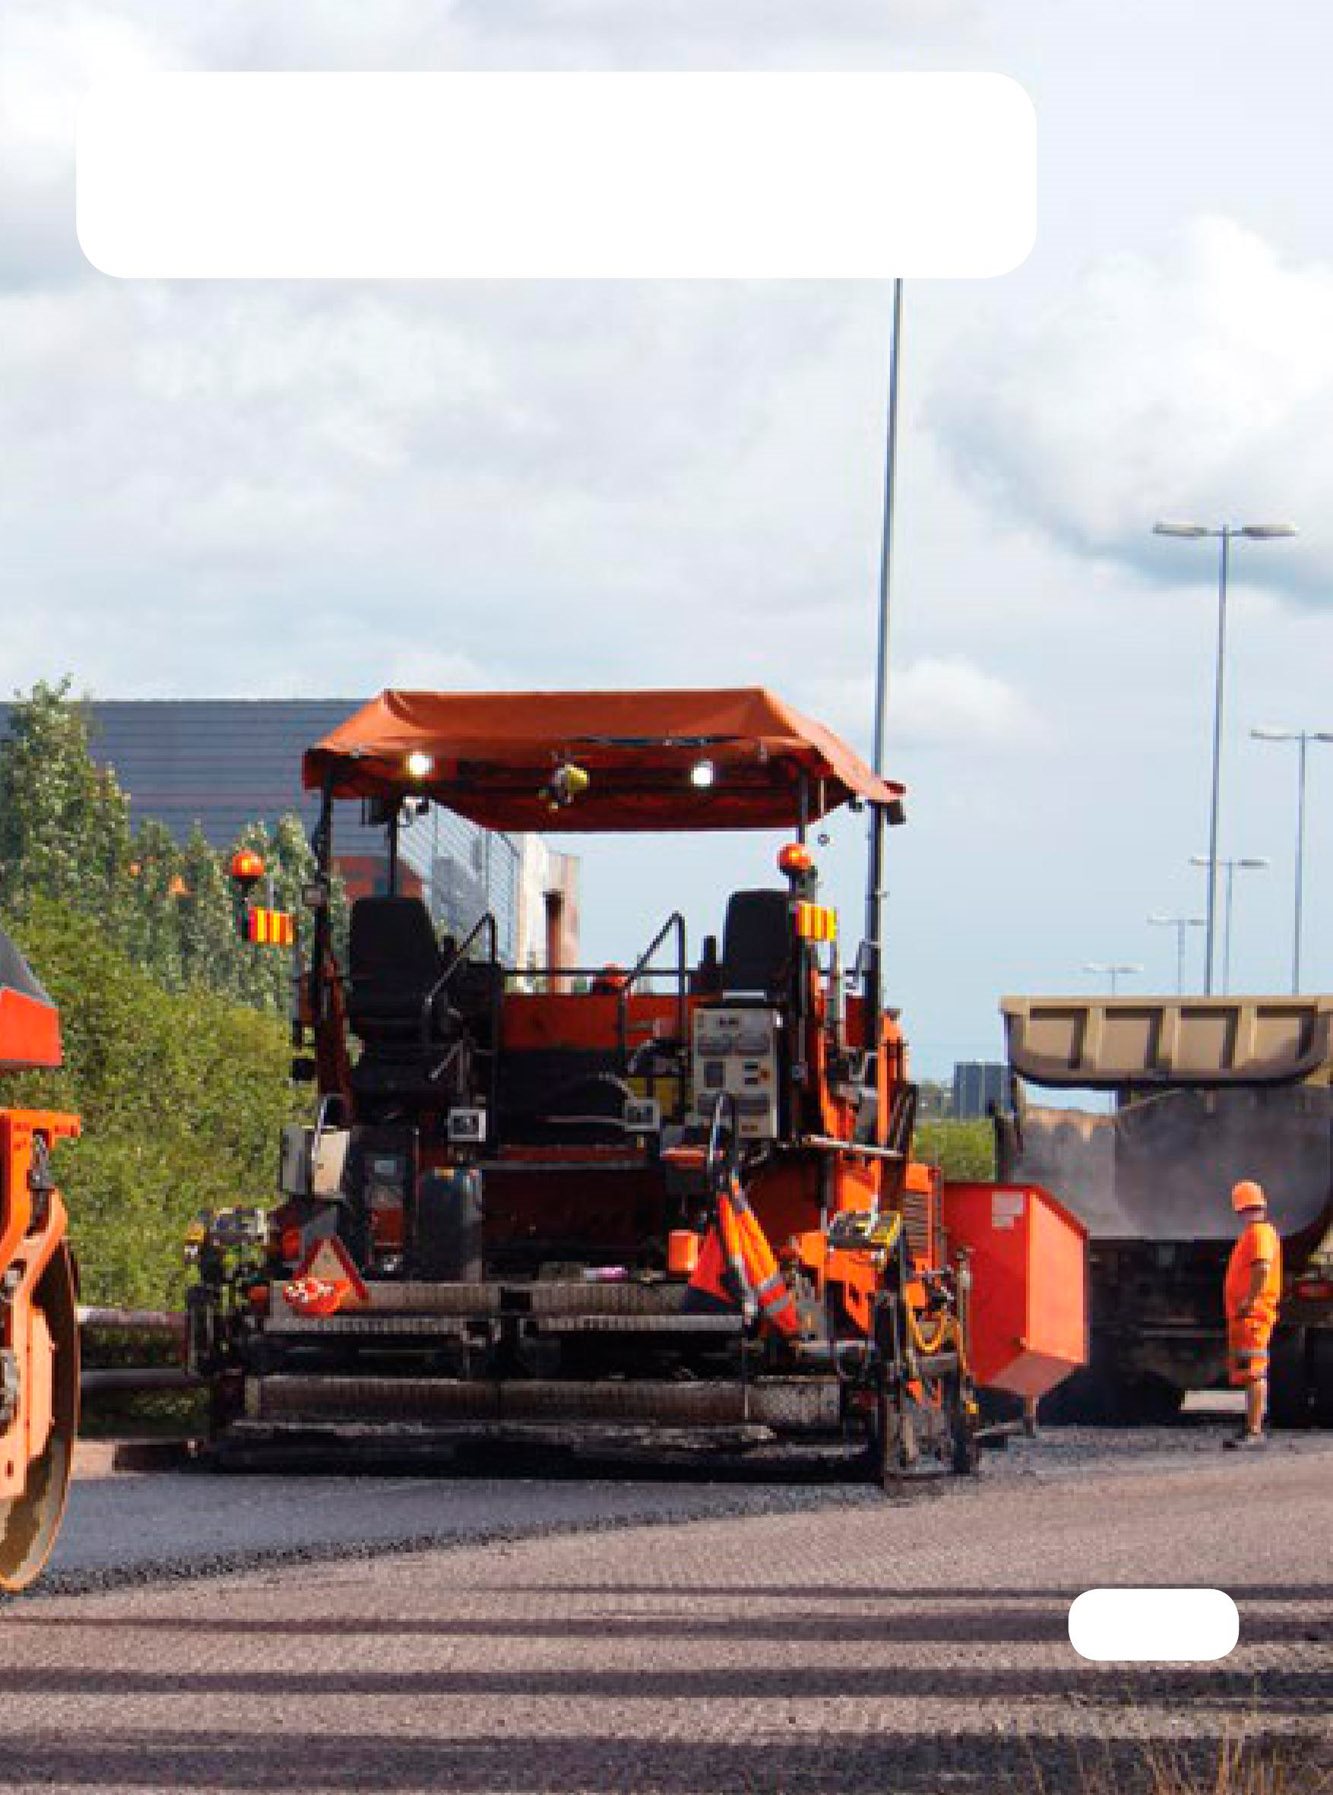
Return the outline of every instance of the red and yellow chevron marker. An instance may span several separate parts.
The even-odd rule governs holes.
[[[251,944],[291,947],[295,940],[295,919],[293,913],[262,907],[257,907],[247,911],[245,937]]]
[[[837,912],[831,907],[800,900],[796,906],[796,931],[799,938],[816,941],[831,941],[837,939]]]

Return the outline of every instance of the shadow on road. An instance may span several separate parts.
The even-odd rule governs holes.
[[[349,1790],[533,1791],[537,1795],[581,1795],[589,1789],[638,1795],[696,1795],[701,1790],[811,1792],[891,1791],[897,1795],[1009,1795],[1010,1791],[1064,1792],[1084,1788],[1084,1771],[1091,1765],[1122,1795],[1141,1789],[1143,1768],[1148,1753],[1207,1774],[1217,1762],[1218,1740],[1184,1740],[1174,1731],[1126,1740],[1028,1738],[977,1729],[954,1730],[945,1736],[806,1733],[774,1742],[628,1738],[612,1733],[566,1736],[518,1731],[482,1739],[423,1739],[392,1732],[370,1733],[333,1730],[260,1736],[242,1730],[196,1734],[145,1731],[102,1743],[53,1739],[24,1741],[22,1772],[31,1783],[110,1789],[177,1787],[264,1791],[309,1788]]]

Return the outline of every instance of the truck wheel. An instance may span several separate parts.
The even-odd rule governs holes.
[[[1146,1374],[1140,1378],[1123,1383],[1120,1388],[1120,1410],[1122,1418],[1128,1422],[1152,1425],[1163,1425],[1175,1420],[1179,1415],[1185,1394],[1179,1387],[1156,1375]]]
[[[1103,1426],[1120,1424],[1125,1420],[1124,1395],[1125,1384],[1116,1367],[1113,1351],[1105,1339],[1093,1338],[1088,1364],[1074,1371],[1039,1402],[1039,1417],[1041,1424],[1054,1425],[1077,1424]]]
[[[1313,1396],[1313,1419],[1316,1426],[1333,1429],[1333,1329],[1311,1330],[1309,1353],[1309,1370]]]
[[[1298,1428],[1308,1426],[1311,1421],[1312,1380],[1307,1374],[1307,1330],[1301,1327],[1277,1329],[1271,1342],[1269,1378],[1269,1415],[1273,1425],[1282,1428]]]

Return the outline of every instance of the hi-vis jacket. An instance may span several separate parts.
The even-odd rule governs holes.
[[[770,1245],[746,1197],[738,1176],[733,1173],[718,1193],[715,1223],[709,1230],[685,1295],[685,1313],[716,1312],[739,1308],[747,1322],[757,1315],[784,1335],[795,1337],[799,1331],[799,1317],[787,1282],[779,1268]]]

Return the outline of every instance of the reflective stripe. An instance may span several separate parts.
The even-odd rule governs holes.
[[[248,912],[246,935],[251,944],[264,945],[289,946],[295,943],[295,919],[291,913],[263,907],[256,907]]]
[[[748,1321],[760,1312],[769,1324],[792,1336],[799,1331],[799,1316],[788,1285],[765,1234],[752,1209],[737,1176],[733,1175],[718,1196],[716,1221],[707,1236],[687,1288],[686,1309],[695,1312],[708,1308],[739,1308]]]
[[[797,936],[803,939],[818,941],[833,941],[837,935],[837,913],[829,907],[801,900],[796,906],[795,922]]]

